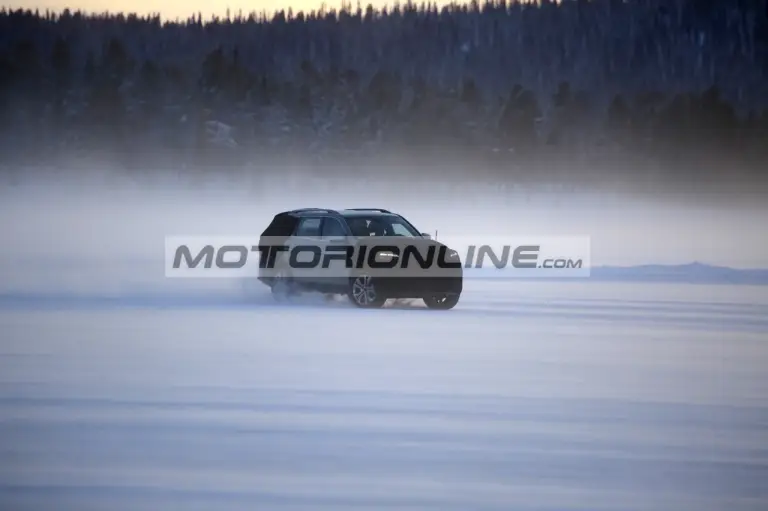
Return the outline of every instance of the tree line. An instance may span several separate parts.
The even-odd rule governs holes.
[[[635,0],[585,0],[525,2],[510,0],[437,7],[433,4],[398,4],[382,9],[347,5],[338,10],[239,14],[205,20],[198,15],[172,22],[153,16],[0,10],[0,164],[61,164],[94,157],[127,168],[251,166],[298,159],[309,162],[355,162],[395,155],[425,162],[451,160],[493,169],[497,177],[545,172],[548,165],[579,162],[597,168],[657,168],[674,175],[726,177],[734,172],[764,175],[768,160],[768,8],[764,0]]]

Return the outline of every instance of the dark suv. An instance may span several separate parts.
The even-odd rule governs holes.
[[[422,233],[402,216],[383,209],[359,208],[340,210],[308,208],[282,212],[276,215],[262,234],[259,247],[262,258],[272,256],[272,263],[267,270],[260,266],[259,280],[271,288],[273,296],[279,301],[302,291],[313,291],[328,294],[347,295],[355,306],[367,308],[381,307],[387,299],[404,298],[421,298],[429,308],[450,310],[458,303],[463,285],[461,262],[457,252],[434,240],[427,233]],[[439,251],[452,264],[438,273],[418,269],[407,274],[393,270],[366,271],[356,268],[347,271],[346,266],[341,272],[331,275],[327,273],[297,275],[296,267],[280,262],[288,258],[288,254],[280,249],[308,243],[311,248],[360,247],[377,239],[396,244],[401,243],[419,250]],[[390,257],[398,258],[398,254],[388,253]]]

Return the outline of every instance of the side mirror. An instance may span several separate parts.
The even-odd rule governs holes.
[[[432,239],[432,238],[431,234],[427,233],[421,233],[421,236],[424,238],[428,239]]]

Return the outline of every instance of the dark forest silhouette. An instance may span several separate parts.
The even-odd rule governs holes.
[[[660,177],[695,179],[764,176],[768,166],[768,9],[764,0],[705,0],[574,1],[528,5],[514,1],[446,7],[403,5],[377,11],[370,7],[303,13],[279,12],[269,17],[251,15],[166,22],[155,16],[60,14],[4,10],[0,16],[0,165],[72,165],[95,160],[126,168],[252,166],[294,161],[343,166],[391,157],[424,163],[457,162],[491,170],[497,178],[522,177],[533,179],[553,166],[610,169],[622,166],[634,172],[665,171]]]

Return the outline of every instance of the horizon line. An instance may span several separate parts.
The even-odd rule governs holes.
[[[53,15],[61,18],[67,11],[71,16],[78,15],[87,17],[114,16],[134,17],[150,20],[156,18],[167,24],[182,23],[192,20],[199,21],[204,24],[220,21],[228,21],[249,20],[252,16],[257,21],[267,21],[279,14],[292,14],[294,18],[300,14],[304,16],[335,13],[366,12],[369,6],[374,14],[381,14],[386,10],[389,15],[394,9],[413,8],[422,13],[424,7],[430,9],[435,8],[438,12],[464,6],[472,10],[476,7],[480,11],[487,6],[494,6],[498,7],[519,4],[539,4],[541,0],[472,0],[439,2],[435,0],[423,1],[403,1],[381,2],[353,2],[341,0],[334,5],[321,1],[312,9],[296,9],[290,6],[270,9],[265,8],[247,10],[240,8],[224,8],[224,13],[218,14],[208,11],[207,17],[203,17],[203,11],[199,9],[190,11],[188,15],[171,17],[156,10],[133,11],[125,10],[121,11],[106,9],[101,10],[67,7],[56,8],[48,7],[12,7],[4,4],[0,5],[0,13],[9,14],[21,12],[38,16]]]

